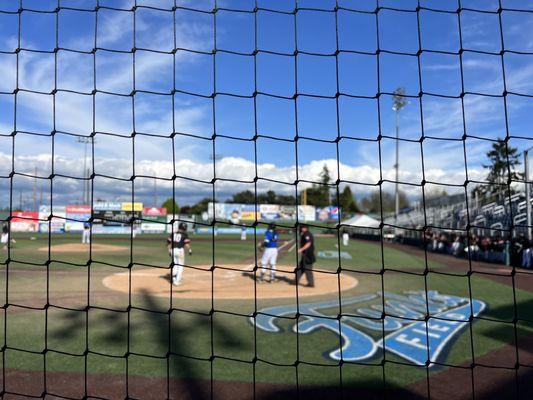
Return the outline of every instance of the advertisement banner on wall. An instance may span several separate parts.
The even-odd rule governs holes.
[[[246,221],[254,221],[257,219],[261,219],[258,217],[259,213],[259,207],[257,207],[257,213],[256,210],[256,206],[252,204],[253,205],[242,204],[241,207],[241,212],[240,219]]]
[[[84,223],[90,219],[92,210],[90,205],[66,205],[66,213],[65,232],[79,232],[83,231]]]
[[[96,202],[93,207],[95,211],[122,211],[122,203],[118,202]]]
[[[299,220],[306,221],[315,221],[316,219],[316,208],[313,206],[305,205],[302,205],[298,206],[298,216]]]
[[[139,202],[133,202],[135,203],[129,202],[123,202],[121,205],[121,210],[124,211],[130,212],[133,211],[138,212],[142,212],[143,210],[143,203]]]
[[[262,204],[257,206],[259,220],[296,220],[296,210],[298,210],[298,218],[302,221],[316,221],[316,208],[313,206],[294,206]],[[256,206],[252,204],[237,204],[215,203],[208,203],[208,217],[211,219],[215,218],[220,221],[255,220],[255,212]]]
[[[131,234],[131,226],[122,225],[112,226],[106,226],[99,224],[93,224],[92,229],[92,234]]]
[[[39,232],[46,233],[50,232],[53,233],[64,233],[65,229],[66,207],[63,206],[53,207],[53,212],[50,211],[50,207],[44,206],[39,206]],[[49,222],[48,220],[52,214],[53,216]]]
[[[338,220],[340,215],[338,207],[328,206],[330,207],[318,208],[317,208],[316,212],[317,216],[317,220],[321,221],[325,221]]]
[[[39,212],[25,212],[13,212],[11,221],[10,226],[12,232],[38,232],[39,226],[39,222],[38,220],[39,216]]]
[[[166,225],[167,221],[167,210],[164,208],[148,207],[143,208],[142,216],[143,220],[141,224],[141,228],[143,232],[152,233],[162,233],[166,231],[167,227]]]
[[[237,223],[242,219],[243,210],[248,218],[250,216],[250,212],[254,212],[255,208],[250,208],[254,206],[242,204],[216,203],[209,202],[208,205],[208,215],[210,219],[216,218],[217,220],[224,221],[231,221]]]
[[[264,204],[260,204],[262,205],[259,205],[260,219],[263,220],[278,220],[281,218],[280,207],[279,205]]]

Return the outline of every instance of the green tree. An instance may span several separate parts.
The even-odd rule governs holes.
[[[362,205],[366,212],[373,213],[381,213],[381,209],[384,212],[393,212],[395,209],[395,197],[393,193],[382,191],[381,197],[379,190],[376,190],[362,200]],[[409,207],[410,203],[408,198],[404,192],[400,191],[399,194],[400,206],[400,210]]]
[[[270,190],[265,193],[258,194],[258,203],[263,204],[278,204],[277,194],[274,191]]]
[[[168,198],[162,203],[161,208],[165,208],[167,211],[167,213],[171,215],[178,214],[180,210],[178,204],[172,199],[174,198]]]
[[[316,206],[317,207],[325,207],[331,204],[330,189],[331,175],[329,169],[325,163],[319,176],[319,184],[313,184],[312,187],[306,190],[307,194],[307,204]]]
[[[337,202],[340,207],[344,213],[355,213],[359,211],[355,198],[352,193],[351,188],[347,185],[340,194]]]
[[[244,191],[233,194],[232,198],[226,201],[229,203],[246,204],[254,204],[256,200],[254,192],[253,192],[249,190]]]
[[[497,197],[498,202],[502,202],[504,198],[516,192],[511,186],[511,182],[521,179],[524,174],[517,172],[517,166],[520,165],[520,155],[517,148],[511,147],[502,139],[498,138],[498,141],[492,143],[492,147],[486,154],[490,163],[482,166],[489,171],[486,179],[488,184],[478,186],[473,190],[473,194],[477,193],[490,198]]]

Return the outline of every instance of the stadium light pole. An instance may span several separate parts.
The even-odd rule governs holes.
[[[77,136],[77,142],[84,144],[84,163],[83,168],[84,178],[87,180],[89,175],[87,167],[87,145],[96,143],[93,137],[81,136]],[[89,202],[89,188],[88,181],[84,181],[83,184],[83,202],[88,205]]]
[[[533,239],[532,233],[532,229],[531,224],[532,226],[531,205],[531,198],[529,178],[529,151],[533,149],[533,145],[524,151],[524,173],[525,195],[526,204],[527,224],[527,236],[530,241]]]
[[[400,112],[408,103],[408,102],[405,96],[405,89],[401,87],[394,91],[393,98],[393,104],[392,108],[395,112],[396,116],[396,147],[395,166],[394,164],[395,172],[395,225],[399,214],[399,142],[400,120]]]

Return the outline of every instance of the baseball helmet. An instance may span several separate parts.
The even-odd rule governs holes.
[[[178,226],[178,229],[182,231],[186,231],[187,230],[187,226],[186,224],[182,222],[182,224],[181,222]]]

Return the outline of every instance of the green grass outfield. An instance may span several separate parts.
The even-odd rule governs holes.
[[[282,333],[269,333],[254,329],[248,317],[235,314],[252,314],[256,308],[254,300],[174,300],[172,306],[175,310],[168,314],[170,299],[145,295],[129,295],[109,290],[101,282],[108,275],[126,270],[131,263],[133,271],[151,266],[168,266],[169,260],[163,236],[139,236],[131,243],[127,236],[96,236],[94,242],[128,247],[128,251],[92,254],[92,263],[87,267],[89,254],[52,253],[53,261],[47,267],[48,253],[37,249],[48,246],[48,235],[38,235],[35,241],[28,235],[19,235],[10,253],[11,261],[6,265],[7,252],[1,253],[0,298],[11,305],[0,316],[0,322],[6,329],[0,329],[0,344],[5,344],[3,369],[42,370],[45,362],[48,371],[78,372],[124,374],[127,366],[130,375],[167,376],[167,353],[170,372],[173,376],[211,379],[244,381],[253,380],[286,384],[296,384],[296,369],[293,365],[298,358],[301,363],[297,368],[299,384],[337,385],[341,376],[345,385],[367,384],[381,386],[384,367],[387,385],[404,386],[426,378],[425,368],[387,363],[382,368],[379,357],[365,360],[363,365],[345,363],[341,368],[326,355],[337,347],[340,339],[332,332],[323,329],[313,333],[297,335],[290,330],[295,321],[281,321]],[[359,280],[358,286],[343,294],[343,298],[385,290],[398,293],[408,290],[437,290],[443,294],[470,297],[468,277],[450,276],[431,272],[426,276],[414,274],[423,272],[426,264],[425,258],[390,248],[382,249],[379,243],[351,241],[348,247],[341,247],[352,259],[318,259],[316,267],[336,271],[339,266]],[[513,342],[515,332],[512,324],[480,320],[472,324],[473,343],[468,329],[461,332],[440,361],[454,365],[472,361],[472,348],[476,357]],[[475,274],[470,277],[471,296],[488,304],[483,317],[510,320],[514,317],[514,295],[520,318],[533,320],[533,295]],[[255,261],[255,247],[252,236],[245,242],[220,235],[214,241],[208,236],[195,236],[192,243],[194,255],[186,261],[192,265],[218,264],[249,264]],[[317,250],[337,251],[338,239],[331,237],[316,237]],[[295,298],[257,301],[257,308],[295,303]],[[58,235],[51,238],[51,245],[79,242],[79,236]],[[296,256],[294,249],[280,257],[279,264],[295,267]],[[338,293],[332,295],[304,298],[302,303],[338,298]],[[533,325],[521,323],[518,330],[519,336],[533,333]],[[431,271],[445,271],[447,266],[428,261]],[[399,357],[387,353],[387,360],[402,361]],[[328,315],[337,315],[338,307],[327,311]],[[256,354],[263,362],[251,363]],[[86,312],[87,298],[93,308]],[[430,373],[441,371],[444,367],[435,367]],[[383,266],[388,269],[383,275],[378,273]],[[343,312],[354,311],[348,305]],[[212,315],[208,314],[213,307],[217,311]],[[127,312],[130,302],[134,308]]]

